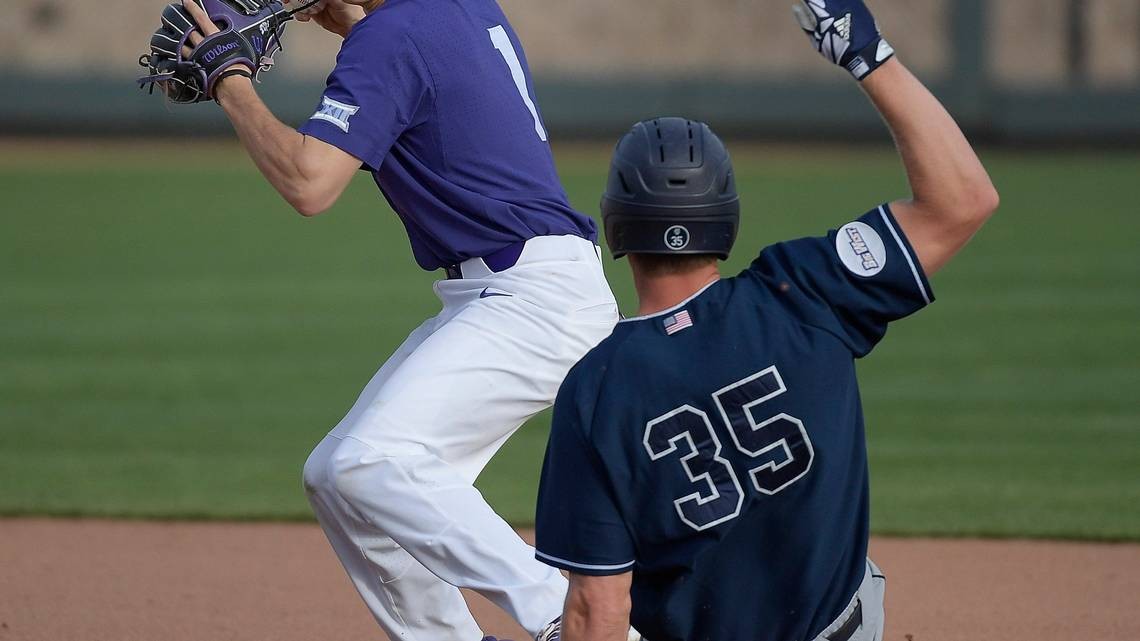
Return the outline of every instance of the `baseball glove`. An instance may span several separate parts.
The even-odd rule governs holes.
[[[193,18],[179,3],[165,6],[161,16],[161,25],[150,40],[150,53],[140,57],[139,63],[149,72],[138,80],[140,87],[153,91],[155,86],[174,103],[187,104],[214,99],[214,88],[222,71],[235,64],[244,65],[255,78],[272,67],[274,54],[281,49],[285,23],[297,12],[287,10],[280,0],[194,0],[219,27],[218,33],[209,35],[186,56],[189,35],[199,28]]]

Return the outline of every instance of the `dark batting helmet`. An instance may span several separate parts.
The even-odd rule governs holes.
[[[739,201],[730,157],[722,142],[705,123],[679,118],[659,118],[638,123],[619,142],[614,153],[607,186],[601,205],[607,242],[615,259],[630,253],[665,254],[714,254],[726,259],[736,239],[739,222]]]

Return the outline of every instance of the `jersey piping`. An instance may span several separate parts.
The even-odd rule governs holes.
[[[906,260],[924,301],[928,306],[932,302],[928,293],[923,283],[913,258],[885,211],[884,206],[880,206],[879,211],[884,223],[899,247]]]
[[[583,564],[563,559],[546,554],[536,549],[535,552],[536,556],[540,558],[554,563],[585,570],[602,571],[610,571],[623,569],[632,567],[636,562],[636,560],[632,560],[626,563],[607,565],[603,565]]]

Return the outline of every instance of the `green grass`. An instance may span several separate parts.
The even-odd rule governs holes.
[[[333,213],[311,221],[293,215],[234,148],[190,147],[175,154],[111,145],[102,149],[0,147],[0,514],[30,514],[263,519],[309,519],[298,477],[308,449],[339,419],[373,371],[415,325],[437,309],[429,275],[414,268],[403,230],[362,175]],[[934,284],[940,303],[895,327],[877,351],[860,365],[872,462],[873,525],[880,533],[1009,536],[1140,540],[1140,260],[1136,251],[1140,222],[1135,198],[1140,155],[994,153],[986,157],[1004,197],[1003,210]],[[741,148],[736,156],[746,212],[743,234],[728,271],[739,270],[766,243],[825,230],[906,191],[897,162],[888,150],[839,151]],[[479,485],[499,510],[518,524],[530,521],[546,426],[545,416],[524,428],[489,468]],[[592,212],[603,181],[606,149],[573,148],[560,153],[560,166],[575,205]],[[625,310],[631,309],[632,291],[623,262],[608,269]],[[196,192],[173,194],[174,179],[196,187]]]

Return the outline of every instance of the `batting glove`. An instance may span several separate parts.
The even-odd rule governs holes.
[[[859,0],[800,0],[792,7],[801,28],[808,34],[817,50],[831,62],[847,69],[860,82],[894,55],[894,50],[880,34],[878,26],[865,3]]]

